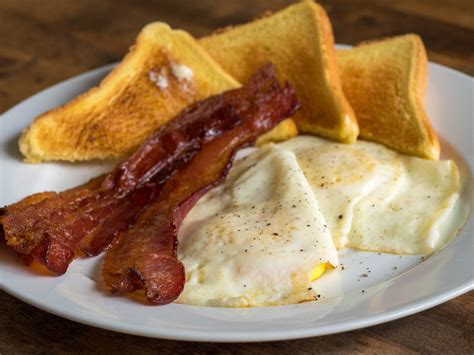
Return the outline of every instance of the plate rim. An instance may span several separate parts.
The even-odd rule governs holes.
[[[106,318],[88,318],[72,311],[60,312],[53,306],[39,302],[32,297],[27,297],[3,285],[2,290],[22,301],[37,308],[59,317],[90,326],[122,333],[153,338],[184,341],[215,342],[227,343],[234,342],[257,342],[280,341],[306,338],[340,333],[373,326],[402,318],[434,307],[470,291],[474,290],[474,281],[469,281],[454,289],[450,289],[435,296],[428,296],[389,311],[376,315],[371,315],[349,321],[328,325],[309,327],[304,330],[298,329],[288,330],[288,329],[265,331],[253,334],[243,331],[237,331],[212,333],[208,330],[173,329],[170,331],[161,329],[159,334],[153,331],[149,327],[133,325],[126,323],[116,323]]]

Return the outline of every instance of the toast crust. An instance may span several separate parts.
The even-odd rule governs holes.
[[[292,118],[287,118],[280,123],[274,128],[270,131],[264,134],[257,139],[256,143],[257,147],[267,143],[274,142],[279,142],[287,140],[294,137],[298,135],[298,130],[296,124]]]
[[[19,142],[20,149],[28,162],[38,162],[46,160],[65,160],[70,161],[113,158],[121,158],[129,154],[154,131],[193,101],[205,98],[240,85],[237,81],[225,72],[199,47],[188,33],[178,30],[173,30],[166,24],[157,22],[147,25],[138,36],[135,44],[120,64],[95,87],[62,106],[40,115],[29,128],[24,131]],[[183,80],[172,75],[171,65],[185,65],[193,71],[191,80]],[[166,88],[159,88],[151,73],[165,71]]]
[[[38,162],[46,160],[65,160],[69,161],[114,158],[120,158],[129,154],[150,134],[192,102],[240,85],[237,81],[226,73],[196,44],[191,36],[184,31],[174,30],[164,23],[154,23],[145,27],[138,36],[135,44],[120,64],[95,87],[62,106],[40,115],[22,135],[19,142],[20,149],[28,162]],[[180,81],[171,75],[170,64],[187,65],[193,72],[193,78],[188,82]],[[166,68],[167,87],[161,90],[151,78],[151,73]]]
[[[101,82],[98,86],[91,89],[62,106],[51,110],[39,116],[29,128],[24,131],[19,141],[20,149],[28,163],[54,160],[77,161],[95,159],[122,158],[135,150],[149,135],[191,103],[239,86],[241,84],[228,74],[202,49],[188,33],[180,30],[173,30],[166,24],[158,22],[147,25],[138,36],[136,42],[120,64],[113,69]],[[286,121],[265,135],[265,140],[280,140],[282,136],[289,137],[297,134],[293,123]]]
[[[320,135],[349,143],[354,142],[358,134],[358,125],[353,111],[343,92],[338,67],[331,24],[324,9],[319,5],[311,1],[307,1],[294,4],[272,15],[267,15],[247,24],[228,27],[199,40],[199,44],[228,72],[241,82],[247,80],[253,71],[264,62],[271,61],[276,65],[279,79],[289,80],[296,89],[297,95],[302,104],[302,109],[293,117],[299,130]]]
[[[352,49],[338,51],[339,68],[341,68],[343,88],[358,118],[361,138],[381,143],[402,153],[430,159],[439,159],[440,149],[439,142],[424,109],[424,97],[427,81],[427,58],[425,49],[420,37],[413,34],[406,35],[371,41],[363,42]]]

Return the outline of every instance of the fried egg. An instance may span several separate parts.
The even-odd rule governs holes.
[[[296,154],[298,162],[312,188],[325,217],[332,235],[334,242],[338,248],[344,247],[347,243],[352,224],[354,207],[362,198],[388,181],[396,183],[400,175],[401,166],[395,161],[397,154],[380,146],[374,146],[369,149],[363,144],[344,144],[329,141],[310,136],[301,136],[296,139],[292,139],[281,144],[283,148],[291,150]]]
[[[435,161],[402,155],[379,144],[363,141],[359,141],[351,145],[340,144],[317,137],[307,136],[299,136],[280,145],[294,152],[301,168],[310,184],[338,248],[346,247],[401,254],[429,253],[442,247],[453,236],[440,233],[439,228],[451,216],[454,205],[459,196],[459,173],[454,161]]]
[[[222,185],[206,194],[191,211],[180,227],[178,256],[186,268],[186,282],[184,290],[176,302],[198,305],[240,307],[290,304],[314,299],[316,294],[310,283],[323,274],[328,265],[334,266],[338,264],[337,252],[327,225],[316,198],[298,163],[295,155],[290,151],[274,145],[268,145],[236,162]]]
[[[264,146],[234,164],[224,183],[207,193],[190,212],[180,228],[178,256],[186,268],[186,282],[184,290],[176,302],[196,305],[234,307],[268,306],[296,303],[315,299],[318,282],[313,282],[338,263],[337,248],[351,247],[359,249],[400,254],[430,253],[440,248],[452,237],[443,226],[454,215],[453,208],[459,196],[459,173],[453,161],[435,161],[406,156],[375,143],[360,141],[349,145],[311,136],[299,136],[283,143]]]

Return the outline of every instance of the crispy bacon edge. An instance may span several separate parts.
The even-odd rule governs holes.
[[[104,280],[113,293],[127,293],[143,289],[149,303],[155,305],[167,304],[176,299],[182,291],[185,283],[185,268],[177,258],[177,235],[180,224],[189,211],[204,193],[224,179],[232,164],[235,152],[240,148],[251,144],[261,135],[277,125],[281,120],[292,115],[299,107],[293,88],[287,83],[282,89],[279,85],[272,66],[267,66],[257,73],[254,80],[263,80],[262,91],[257,94],[238,125],[224,134],[205,144],[200,152],[180,171],[167,182],[158,198],[146,207],[137,220],[128,230],[121,232],[106,255],[103,271]]]

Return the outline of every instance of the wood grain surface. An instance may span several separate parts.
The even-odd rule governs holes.
[[[64,0],[0,0],[0,113],[24,99],[53,84],[80,73],[121,59],[144,24],[157,20],[168,22],[172,27],[183,28],[197,37],[205,35],[220,27],[245,22],[268,10],[277,10],[292,2],[287,0],[201,1],[158,0],[154,1],[135,0],[80,1]],[[120,334],[79,324],[54,316],[30,306],[0,291],[0,354],[85,352],[108,353],[252,353],[414,353],[474,353],[474,292],[467,294],[427,311],[382,325],[341,334],[293,341],[247,344],[222,344],[190,343],[151,339]],[[355,44],[360,41],[409,32],[419,33],[426,44],[430,60],[455,68],[469,74],[474,74],[474,6],[472,1],[410,0],[393,1],[335,0],[323,0],[322,4],[327,10],[333,24],[337,43]]]

